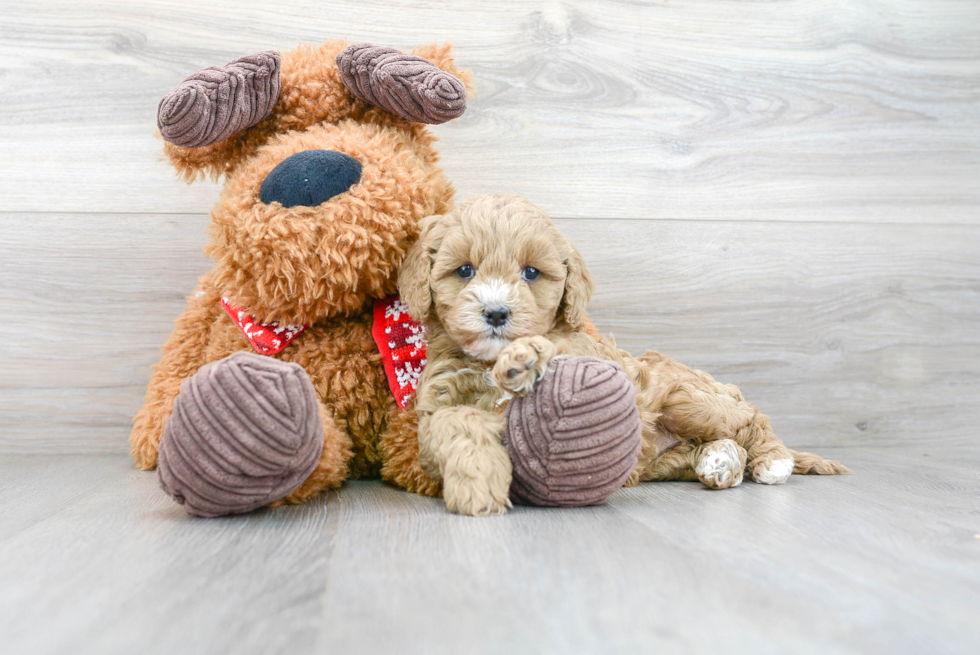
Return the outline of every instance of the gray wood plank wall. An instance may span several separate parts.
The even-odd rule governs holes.
[[[769,413],[786,441],[795,446],[865,445],[929,439],[951,446],[976,440],[980,400],[980,4],[971,0],[758,0],[418,2],[308,1],[12,2],[0,1],[0,315],[7,324],[0,346],[0,450],[8,452],[122,452],[152,364],[197,277],[209,267],[201,253],[208,213],[219,192],[215,183],[182,184],[162,161],[154,131],[157,100],[190,72],[252,51],[339,38],[407,47],[434,40],[455,42],[458,62],[475,73],[477,92],[465,117],[438,128],[446,171],[463,197],[484,192],[520,192],[548,210],[585,254],[600,287],[591,312],[596,323],[636,353],[652,346],[736,384]]]

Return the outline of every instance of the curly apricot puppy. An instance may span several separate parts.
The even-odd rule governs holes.
[[[418,233],[421,218],[451,209],[454,190],[437,165],[435,138],[423,123],[439,123],[463,113],[468,76],[456,69],[449,46],[425,45],[409,55],[378,46],[334,41],[281,53],[258,53],[192,75],[161,102],[158,118],[170,162],[188,182],[205,174],[227,178],[220,199],[212,212],[211,241],[205,250],[215,262],[179,319],[155,370],[130,438],[132,453],[139,469],[156,467],[161,438],[182,383],[204,365],[253,348],[261,354],[301,365],[315,390],[323,423],[324,446],[315,471],[283,500],[299,503],[347,478],[379,473],[402,487],[428,494],[438,493],[438,482],[426,477],[418,465],[412,411],[397,411],[372,334],[372,302],[395,292],[398,268]],[[270,338],[265,344],[254,341],[258,332]]]
[[[406,259],[399,277],[399,288],[413,315],[426,325],[429,361],[420,381],[416,407],[419,418],[419,444],[422,467],[432,476],[442,478],[445,503],[451,511],[474,515],[499,514],[507,509],[512,467],[500,438],[504,427],[501,405],[513,394],[526,394],[545,373],[549,360],[560,355],[591,355],[620,362],[635,384],[643,429],[643,445],[638,465],[628,485],[642,480],[699,479],[710,488],[721,489],[739,485],[746,467],[755,482],[779,485],[793,473],[840,474],[848,469],[813,454],[790,451],[774,434],[767,417],[744,399],[738,389],[651,351],[636,359],[596,333],[584,313],[595,287],[581,256],[543,211],[519,196],[481,196],[467,201],[446,215],[425,218],[420,237]]]

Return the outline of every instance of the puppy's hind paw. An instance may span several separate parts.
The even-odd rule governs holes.
[[[747,456],[746,451],[731,439],[723,439],[705,444],[702,448],[695,471],[702,483],[712,489],[723,489],[737,486],[742,482]]]
[[[516,395],[527,394],[545,374],[549,363],[558,354],[558,349],[552,342],[541,336],[517,338],[501,352],[493,369],[493,377],[499,387]]]
[[[791,458],[777,459],[757,464],[752,468],[752,478],[756,483],[773,485],[786,483],[793,472],[794,466],[794,460]]]

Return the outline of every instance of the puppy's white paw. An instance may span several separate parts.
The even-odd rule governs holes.
[[[447,509],[456,513],[475,516],[500,515],[513,506],[508,498],[512,475],[511,463],[503,447],[498,450],[484,451],[449,459],[443,474],[443,496]]]
[[[702,483],[713,489],[724,489],[739,485],[742,481],[747,457],[746,451],[729,438],[704,444],[695,471]]]
[[[753,468],[752,475],[754,481],[758,483],[772,485],[785,483],[793,473],[794,463],[793,457],[792,458],[777,459],[767,463],[760,463]]]
[[[493,376],[497,385],[503,389],[517,395],[527,394],[547,371],[548,364],[558,353],[557,347],[543,336],[517,338],[500,353],[493,369]]]

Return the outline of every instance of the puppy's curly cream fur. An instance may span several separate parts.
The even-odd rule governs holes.
[[[620,362],[636,387],[644,438],[638,465],[627,485],[644,480],[699,479],[712,489],[739,485],[746,467],[754,481],[770,484],[784,483],[791,473],[840,474],[849,469],[815,455],[791,451],[775,436],[767,416],[743,398],[737,387],[716,382],[712,377],[652,351],[635,358],[595,331],[585,313],[595,287],[582,257],[543,211],[517,195],[490,195],[470,199],[448,214],[424,218],[419,239],[408,254],[399,275],[399,288],[413,315],[426,325],[429,361],[420,381],[417,400],[419,453],[422,467],[432,478],[441,479],[448,509],[473,516],[506,512],[512,468],[502,443],[504,405],[511,395],[527,393],[544,373],[549,360],[559,355],[589,355]]]

